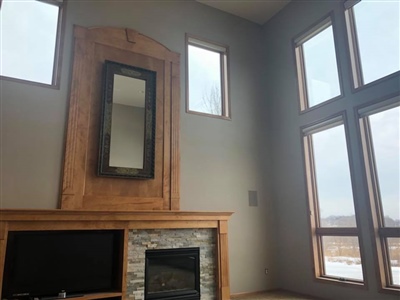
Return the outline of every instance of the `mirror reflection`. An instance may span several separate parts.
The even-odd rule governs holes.
[[[106,61],[104,67],[103,102],[101,124],[98,175],[103,176],[135,178],[154,178],[155,108],[155,92],[156,72],[110,61]]]
[[[110,147],[110,158],[109,165],[113,167],[143,168],[144,143],[145,101],[145,89],[146,81],[116,74],[114,74],[114,85],[112,111],[111,136]]]

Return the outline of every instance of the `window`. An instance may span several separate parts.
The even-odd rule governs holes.
[[[309,205],[314,271],[317,281],[352,286],[367,286],[367,272],[379,274],[380,285],[385,292],[394,292],[397,296],[400,291],[400,107],[399,85],[381,79],[388,77],[398,79],[400,67],[400,1],[369,1],[349,0],[344,2],[344,18],[337,18],[337,29],[341,34],[348,33],[349,49],[335,46],[333,17],[335,11],[293,39],[295,54],[301,112],[297,121],[301,125],[307,196]],[[344,57],[350,53],[349,66],[338,70],[337,56]],[[365,260],[363,252],[374,251],[376,264],[375,270],[371,267],[372,263]],[[362,238],[361,226],[373,225],[372,236]],[[355,89],[371,83],[370,93],[359,93]],[[349,73],[346,77],[353,81],[342,85],[340,72]],[[321,104],[340,97],[344,98],[327,107]],[[370,213],[364,207],[370,207]]]
[[[359,238],[353,197],[352,182],[347,148],[345,128],[343,124],[343,116],[341,115],[320,124],[303,128],[303,143],[304,143],[308,193],[313,241],[315,273],[317,278],[327,279],[350,282],[356,284],[362,284],[364,278],[362,260],[360,251]]]
[[[345,3],[347,28],[349,40],[352,67],[354,84],[355,88],[359,87],[377,80],[400,70],[400,26],[399,21],[400,1],[347,1]]]
[[[187,50],[186,56],[187,58],[187,73],[186,80],[187,84],[186,107],[186,111],[200,114],[225,118],[230,118],[228,96],[228,76],[227,72],[228,54],[228,48],[220,45],[194,38],[188,35],[186,36]]]
[[[388,288],[400,288],[400,177],[400,111],[399,102],[395,102],[388,106],[369,107],[359,110],[360,118],[360,125],[362,136],[363,149],[367,174],[367,180],[370,192],[368,197],[370,197],[377,242],[377,247],[379,266],[382,276],[382,286]]]
[[[39,1],[29,0],[25,1],[3,0],[0,7],[1,30],[0,63],[1,61],[0,74],[3,78],[20,80],[47,85],[57,86],[57,80],[59,68],[61,19],[63,2],[62,0]]]
[[[300,105],[302,111],[309,108],[341,95],[334,39],[333,29],[331,19],[327,18],[323,22],[318,24],[295,40],[295,48],[300,99]]]

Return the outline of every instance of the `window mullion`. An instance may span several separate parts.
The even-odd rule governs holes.
[[[374,151],[372,142],[372,138],[370,124],[368,117],[365,117],[360,120],[362,135],[362,139],[365,156],[365,164],[368,182],[369,194],[371,201],[371,207],[373,207],[373,212],[374,218],[377,224],[373,225],[379,228],[384,227],[383,211],[381,202],[380,197],[379,184],[376,169],[376,165]]]
[[[308,108],[308,96],[306,79],[304,58],[303,47],[304,46],[300,45],[295,49],[296,55],[297,68],[298,78],[299,91],[300,103],[300,109],[303,110],[307,108]]]
[[[347,31],[348,37],[350,56],[352,73],[353,77],[353,83],[356,89],[361,86],[364,85],[364,82],[361,62],[360,57],[359,46],[356,27],[354,12],[353,8],[349,8],[351,9],[346,10],[345,14]]]
[[[224,86],[226,81],[225,82],[224,61],[224,53],[220,53],[220,72],[221,88],[220,92],[221,96],[221,110],[222,116],[226,116],[226,103],[224,102],[226,98],[225,90]]]
[[[316,228],[316,234],[320,235],[329,236],[359,236],[359,231],[357,227],[318,227],[320,228]]]

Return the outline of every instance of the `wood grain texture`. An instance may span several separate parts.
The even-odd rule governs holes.
[[[180,123],[180,82],[179,65],[172,62],[171,66],[172,77],[171,104],[171,169],[171,209],[175,210],[179,209],[180,205],[180,147],[179,143]]]
[[[69,113],[63,176],[63,183],[60,209],[104,210],[123,210],[127,211],[142,210],[166,210],[179,209],[179,99],[180,92],[179,87],[179,54],[172,52],[167,48],[154,40],[131,29],[111,28],[86,28],[75,25],[74,29],[75,47]],[[151,70],[156,72],[156,100],[155,177],[150,180],[141,180],[105,177],[97,177],[102,90],[102,75],[103,63],[107,60]],[[173,194],[170,192],[173,185]]]
[[[219,299],[225,300],[226,299],[230,299],[229,271],[228,243],[228,239],[227,232],[228,230],[227,221],[219,221],[218,232],[218,264],[219,268],[218,273],[219,277],[218,283]]]
[[[199,228],[214,228],[217,234],[216,275],[218,283],[217,293],[218,299],[226,300],[230,299],[229,286],[229,278],[228,257],[227,222],[232,214],[231,212],[196,212],[174,211],[135,211],[131,212],[113,211],[56,210],[31,210],[5,209],[0,211],[1,220],[0,225],[2,229],[0,244],[0,278],[4,270],[5,252],[8,231],[18,231],[67,230],[80,230],[117,229],[124,231],[123,258],[121,276],[121,289],[115,293],[110,293],[92,294],[79,297],[81,299],[99,299],[111,297],[120,297],[124,300],[126,293],[127,256],[128,246],[128,229],[158,229]],[[0,281],[0,294],[1,288],[2,281]]]
[[[170,183],[170,178],[171,146],[170,139],[171,129],[164,132],[163,140],[165,157],[168,157],[169,159],[163,161],[163,174],[164,178],[163,183],[163,194],[164,198],[163,209],[167,210],[171,210]],[[171,127],[171,120],[170,116],[171,106],[171,71],[169,62],[165,62],[164,67],[164,92],[163,113],[164,121],[166,125],[165,126],[170,129]]]
[[[3,277],[5,263],[5,259],[6,249],[7,239],[8,233],[7,235],[8,229],[8,223],[0,221],[0,278],[4,278]],[[2,280],[0,280],[0,296],[2,293]],[[1,211],[0,213],[0,217],[2,217]]]

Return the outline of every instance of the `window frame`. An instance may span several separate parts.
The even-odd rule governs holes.
[[[50,84],[38,82],[36,81],[0,75],[0,80],[4,80],[9,81],[26,84],[43,87],[55,89],[60,89],[60,83],[62,60],[62,54],[64,37],[65,25],[65,18],[67,2],[69,0],[32,0],[35,1],[42,2],[47,4],[56,6],[59,8],[56,35],[55,49],[54,56],[52,72],[52,81]],[[2,4],[3,0],[0,0],[0,10]]]
[[[374,247],[375,266],[379,274],[380,288],[382,292],[400,292],[400,285],[394,285],[391,270],[390,260],[388,248],[387,238],[400,238],[400,228],[396,227],[388,227],[384,226],[384,216],[379,187],[371,130],[369,116],[396,107],[400,106],[400,94],[396,94],[370,103],[358,106],[354,108],[358,127],[359,137],[359,141],[361,149],[361,157],[363,161],[364,175],[364,180],[366,183],[366,194],[369,199],[369,206],[371,218],[371,222]]]
[[[298,89],[299,109],[299,114],[303,114],[337,100],[343,98],[343,89],[340,60],[337,42],[336,27],[335,25],[334,12],[329,13],[314,23],[301,33],[292,39],[292,46],[294,54],[294,58],[296,67],[296,76]],[[324,30],[330,26],[332,26],[332,30],[333,36],[337,70],[339,87],[340,94],[310,107],[308,102],[307,80],[305,72],[305,69],[303,49],[302,45]]]
[[[342,111],[329,117],[304,126],[300,127],[305,175],[305,182],[309,215],[309,222],[311,237],[311,243],[313,267],[314,276],[317,281],[360,288],[367,289],[368,285],[364,255],[362,235],[359,226],[360,222],[357,204],[357,192],[355,186],[353,169],[352,165],[351,148],[348,138],[348,130],[346,112]],[[322,227],[320,224],[320,218],[315,167],[313,148],[312,134],[324,131],[342,125],[343,125],[346,143],[346,149],[348,160],[353,199],[356,227]],[[327,236],[350,237],[356,237],[358,240],[363,280],[349,279],[325,274],[325,268],[322,238]]]
[[[359,45],[354,12],[353,7],[362,0],[346,0],[343,5],[344,9],[345,22],[347,38],[347,46],[350,63],[350,67],[352,79],[352,85],[351,85],[353,92],[355,92],[366,87],[378,84],[389,79],[399,76],[400,70],[377,79],[366,84],[364,82],[360,53]]]
[[[186,33],[185,36],[185,43],[186,65],[186,104],[186,113],[228,120],[231,120],[231,112],[229,92],[229,46],[218,43],[190,34]],[[219,53],[220,57],[221,98],[221,114],[219,115],[201,112],[190,110],[189,105],[190,100],[189,95],[189,45],[197,47],[206,50],[214,52]]]

